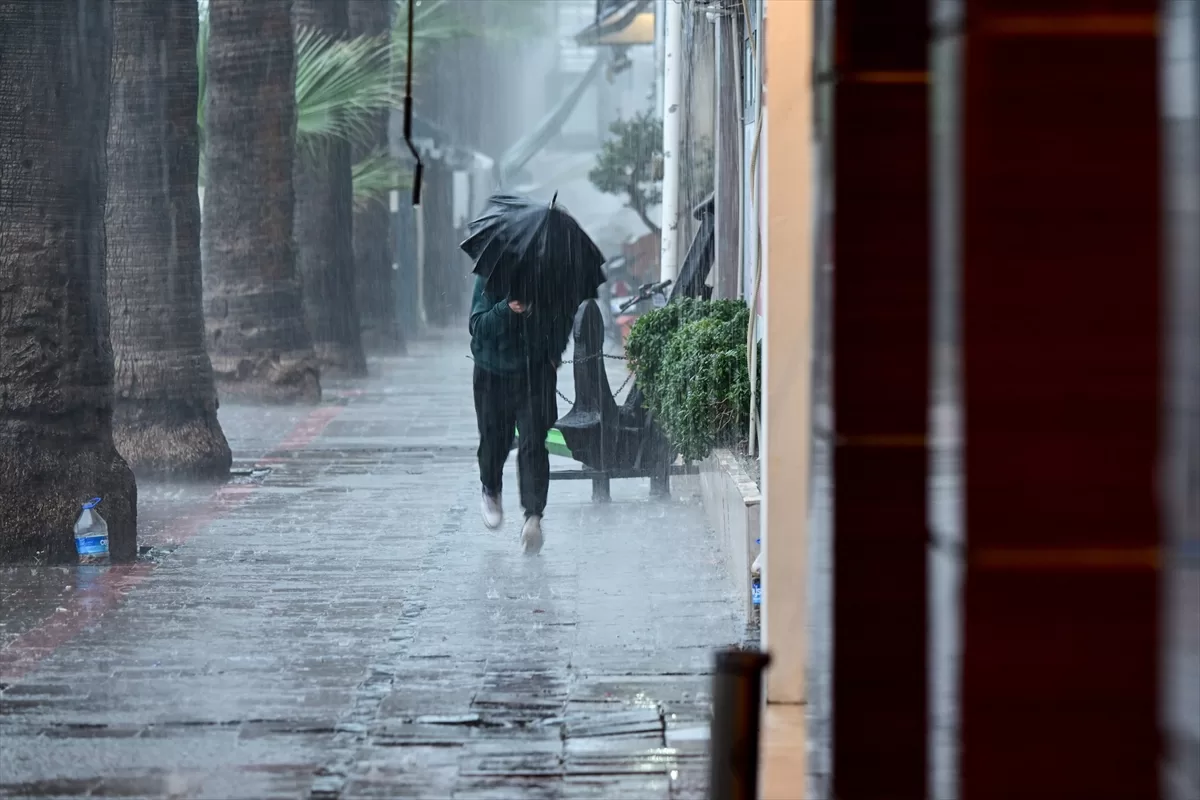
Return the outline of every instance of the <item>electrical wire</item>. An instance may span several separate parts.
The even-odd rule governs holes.
[[[406,71],[404,105],[404,122],[403,131],[405,141],[416,163],[414,173],[412,202],[413,206],[420,206],[424,165],[419,152],[412,140],[413,106],[414,36],[415,0],[407,0],[407,38]]]

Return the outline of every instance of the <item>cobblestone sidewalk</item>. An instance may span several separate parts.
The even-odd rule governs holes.
[[[222,419],[244,473],[220,491],[143,486],[140,513],[144,562],[110,570],[21,568],[0,571],[0,793],[2,797],[345,798],[703,798],[711,653],[741,640],[743,625],[692,486],[679,480],[670,500],[650,500],[646,481],[615,481],[612,505],[592,505],[589,482],[553,483],[543,553],[535,559],[520,555],[515,490],[507,498],[511,518],[500,531],[486,531],[479,519],[466,340],[447,334],[414,344],[408,357],[375,362],[372,380],[326,387],[326,404],[314,410],[222,409]]]

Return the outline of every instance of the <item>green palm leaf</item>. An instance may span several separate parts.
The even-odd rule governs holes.
[[[312,153],[323,141],[333,138],[355,141],[371,136],[370,124],[377,112],[399,106],[400,97],[391,78],[390,37],[359,37],[352,39],[337,39],[314,30],[300,29],[296,38],[296,77],[297,143],[302,154]],[[197,117],[201,147],[201,186],[205,179],[204,149],[204,100],[206,85],[206,55],[209,30],[207,14],[200,18],[197,47],[197,65],[199,81],[199,98]]]
[[[400,106],[407,67],[407,0],[397,0],[391,36],[339,39],[308,28],[296,31],[296,76],[297,146],[302,156],[313,154],[325,140],[337,139],[355,142],[372,140],[372,124],[378,111]],[[418,63],[429,45],[462,37],[510,36],[523,29],[530,10],[541,5],[537,0],[489,0],[512,8],[499,14],[507,23],[482,29],[461,21],[451,0],[421,0],[414,13],[414,60]],[[356,199],[365,202],[382,199],[389,191],[407,186],[407,177],[396,160],[377,152],[354,165]],[[199,92],[197,119],[200,141],[200,186],[205,185],[205,125],[206,57],[209,28],[206,0],[199,0],[200,16],[197,45]]]
[[[337,39],[309,28],[297,31],[296,54],[297,141],[303,148],[328,138],[359,141],[371,136],[371,127],[378,111],[395,107],[400,100],[390,76],[391,60],[387,37],[359,37],[352,39]]]
[[[414,62],[419,62],[427,47],[436,42],[450,40],[467,34],[466,29],[456,20],[450,3],[445,0],[426,0],[418,5],[414,14]],[[397,87],[403,86],[406,78],[408,46],[407,35],[407,0],[396,0],[393,25],[391,33],[392,79]],[[414,85],[417,81],[419,73],[414,75]]]
[[[487,0],[488,22],[466,19],[459,13],[464,6],[478,0],[419,0],[414,15],[414,45],[418,46],[436,41],[458,38],[480,38],[496,40],[521,39],[547,32],[545,9],[547,0]],[[404,55],[406,50],[407,16],[407,0],[396,0],[393,31],[393,43],[398,54]],[[473,6],[472,11],[478,11],[479,6]]]
[[[385,202],[389,192],[411,187],[411,176],[397,160],[382,150],[376,150],[352,166],[353,193],[355,204],[361,208],[372,202]]]
[[[465,26],[457,20],[451,3],[446,0],[426,0],[417,5],[414,16],[414,46],[470,34]],[[396,0],[392,31],[393,45],[401,55],[407,50],[407,0]]]

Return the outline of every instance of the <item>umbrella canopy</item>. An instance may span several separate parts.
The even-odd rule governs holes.
[[[460,246],[476,262],[472,273],[484,277],[488,290],[493,294],[536,304],[550,302],[572,310],[585,300],[596,298],[598,286],[605,281],[603,254],[570,214],[556,203],[557,197],[548,204],[511,194],[497,194],[489,198],[487,209],[468,226],[469,236]]]

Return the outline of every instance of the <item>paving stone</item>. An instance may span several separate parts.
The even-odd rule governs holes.
[[[673,773],[677,773],[683,764],[703,761],[703,756],[698,754],[683,754],[672,748],[657,747],[632,750],[622,753],[585,753],[569,756],[565,763],[565,772],[570,775],[641,775],[660,774],[668,777]]]
[[[658,708],[618,711],[606,713],[601,713],[566,719],[564,734],[567,738],[606,737],[645,734],[661,735],[665,727]]]
[[[556,753],[534,752],[518,752],[516,753],[491,753],[484,755],[468,755],[460,759],[459,774],[465,777],[491,776],[514,777],[560,776],[563,771],[562,757]]]
[[[455,790],[451,796],[452,800],[514,800],[519,797],[523,800],[559,800],[565,796],[563,782],[556,777],[506,777],[498,778],[490,776],[477,777],[463,776],[457,781]]]
[[[563,755],[569,759],[578,756],[628,756],[632,754],[645,754],[663,746],[664,740],[661,733],[654,732],[650,733],[639,733],[616,736],[567,738],[562,743]]]

